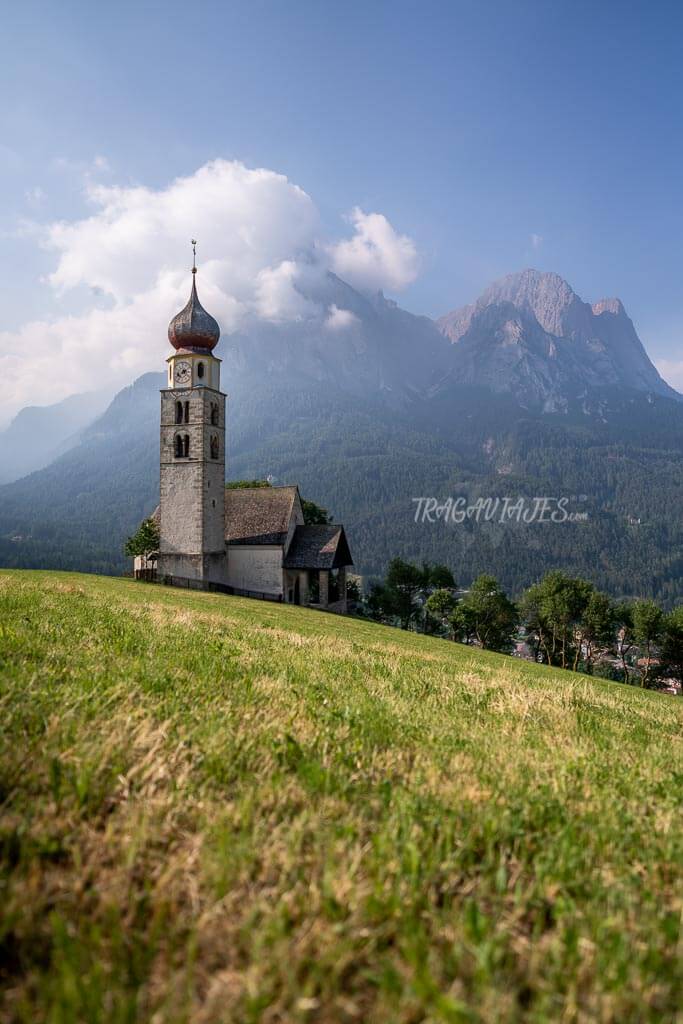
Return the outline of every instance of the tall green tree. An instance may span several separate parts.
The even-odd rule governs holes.
[[[156,521],[150,517],[142,522],[135,533],[127,539],[124,548],[125,554],[130,557],[142,556],[151,561],[157,561],[160,540],[159,527]]]
[[[519,621],[517,609],[504,592],[495,578],[487,574],[481,574],[473,583],[470,589],[454,610],[451,618],[454,634],[471,643],[475,640],[483,648],[508,653],[512,650]]]
[[[573,668],[577,671],[579,659],[583,656],[587,673],[592,674],[595,656],[599,653],[607,652],[612,648],[615,637],[615,608],[608,596],[598,591],[593,590],[590,594],[581,614],[575,639],[575,659]]]
[[[302,498],[301,501],[305,525],[326,525],[332,523],[333,518],[327,509],[308,499]]]
[[[371,612],[378,618],[397,618],[401,629],[408,629],[415,626],[425,618],[424,603],[433,589],[446,586],[455,587],[455,582],[452,573],[446,566],[425,564],[420,567],[416,566],[397,557],[391,561],[384,581],[372,588],[368,601]]]
[[[579,625],[594,589],[587,580],[571,577],[560,571],[552,571],[544,576],[542,580],[528,589],[521,602],[522,618],[533,644],[548,664],[568,668],[576,663]]]
[[[439,623],[441,627],[447,631],[450,638],[454,639],[453,615],[457,605],[457,600],[452,590],[448,588],[440,588],[433,591],[428,598],[425,605],[427,612]]]
[[[615,651],[621,662],[624,682],[630,683],[633,671],[631,661],[635,647],[633,612],[633,605],[629,602],[619,602],[615,607],[614,613],[615,617]]]
[[[679,683],[683,694],[683,606],[679,606],[666,616],[663,623],[661,646],[662,673],[675,680]]]
[[[644,653],[645,665],[641,674],[641,685],[645,688],[649,687],[652,680],[652,669],[657,645],[661,642],[664,622],[664,616],[660,607],[652,600],[636,601],[633,606],[633,631],[635,642]]]

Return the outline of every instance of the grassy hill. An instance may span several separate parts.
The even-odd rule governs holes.
[[[0,572],[2,930],[0,940],[1,1020],[29,1022],[308,1022],[675,1021],[683,1000],[681,941],[683,838],[681,829],[683,701],[491,655],[430,638],[299,609],[74,574]]]

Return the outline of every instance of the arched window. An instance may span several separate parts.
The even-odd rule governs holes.
[[[175,458],[182,458],[184,448],[182,435],[178,434],[175,437]]]
[[[183,422],[183,406],[182,402],[178,401],[176,403],[176,410],[175,421],[177,424]]]
[[[189,456],[189,448],[190,440],[189,435],[185,434],[183,438],[183,456],[187,459]]]
[[[219,443],[217,435],[212,435],[210,441],[210,455],[212,459],[219,459]]]
[[[197,375],[200,380],[204,377],[204,366],[203,362],[200,361],[197,365]]]
[[[217,426],[219,423],[219,410],[218,403],[212,402],[210,410],[210,421],[211,425]]]
[[[184,401],[184,422],[188,424],[189,420],[190,405],[189,401]]]

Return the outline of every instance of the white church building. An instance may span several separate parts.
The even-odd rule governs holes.
[[[161,392],[160,465],[160,501],[154,516],[159,526],[160,544],[153,572],[158,580],[171,585],[224,592],[317,607],[340,612],[346,611],[346,569],[353,564],[344,529],[340,524],[306,525],[298,486],[225,487],[226,448],[226,396],[220,389],[220,360],[212,353],[221,335],[217,321],[200,305],[196,288],[196,266],[192,266],[192,288],[188,304],[172,319],[167,333],[174,350],[167,360],[167,385]],[[150,575],[152,565],[137,557],[135,575]]]

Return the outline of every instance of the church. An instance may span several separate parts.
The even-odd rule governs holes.
[[[213,353],[221,334],[217,321],[200,305],[196,285],[197,268],[193,261],[191,294],[188,303],[171,321],[167,333],[174,351],[167,358],[167,385],[161,392],[160,449],[160,501],[153,517],[158,524],[160,541],[154,574],[158,580],[171,585],[222,592],[305,605],[342,613],[346,611],[346,571],[353,564],[344,529],[340,524],[306,525],[298,486],[226,487],[226,395],[221,391],[220,360]],[[150,576],[150,565],[142,558],[135,559],[135,576]]]

